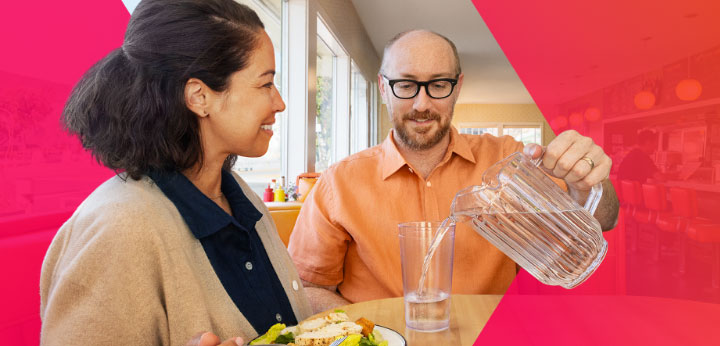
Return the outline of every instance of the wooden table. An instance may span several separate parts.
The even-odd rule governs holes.
[[[472,345],[492,314],[502,297],[501,295],[452,295],[451,300],[450,326],[448,330],[432,333],[418,332],[405,327],[403,298],[393,298],[369,301],[344,306],[339,308],[346,311],[347,315],[353,320],[361,317],[365,317],[377,324],[396,330],[404,336],[409,346],[440,345]],[[329,312],[325,312],[317,315],[322,316]]]

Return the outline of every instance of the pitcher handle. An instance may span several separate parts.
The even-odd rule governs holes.
[[[592,187],[591,190],[583,207],[591,213],[589,214],[594,214],[602,196],[603,192],[602,181]],[[535,159],[531,159],[531,162],[538,168],[542,162],[546,147],[542,146],[542,152],[540,156]]]
[[[539,157],[535,159],[531,159],[531,162],[537,167],[539,167],[542,162],[542,160],[544,156],[545,151],[545,147],[543,146],[541,146],[542,151]]]
[[[532,164],[533,164],[537,167],[539,167],[542,162],[546,149],[546,147],[544,146],[540,146],[541,150],[541,154],[536,158],[535,159],[531,159]]]
[[[603,192],[602,182],[601,182],[593,186],[589,194],[585,203],[584,208],[590,212],[590,214],[594,214],[602,196]]]

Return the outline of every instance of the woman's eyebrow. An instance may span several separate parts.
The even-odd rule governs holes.
[[[259,75],[259,77],[264,77],[266,75],[270,75],[274,76],[276,73],[276,71],[271,69],[272,70],[268,70]]]

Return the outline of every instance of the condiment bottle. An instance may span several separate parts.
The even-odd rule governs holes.
[[[285,202],[285,191],[284,191],[282,186],[278,186],[275,191],[274,194],[274,201],[277,202]]]
[[[266,202],[272,202],[274,199],[274,194],[273,190],[270,185],[269,183],[268,186],[265,190],[263,197],[263,201]]]

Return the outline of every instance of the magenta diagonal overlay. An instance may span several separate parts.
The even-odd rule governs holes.
[[[720,319],[720,205],[720,26],[720,2],[712,0],[671,1],[660,3],[645,0],[589,2],[565,0],[541,1],[474,1],[475,6],[536,103],[556,133],[571,129],[593,138],[613,160],[612,180],[621,202],[622,214],[616,229],[603,234],[609,243],[608,255],[600,267],[587,282],[572,290],[545,286],[522,270],[475,344],[538,345],[701,345],[720,344],[720,334],[712,325]],[[654,167],[637,165],[638,155],[652,161]]]
[[[506,295],[489,322],[477,340],[475,345],[505,345],[509,346],[564,345],[604,346],[609,345],[652,345],[656,346],[695,345],[720,345],[720,335],[716,328],[720,308],[719,304],[653,297],[597,295]]]
[[[39,341],[39,277],[41,261],[54,234],[82,200],[101,182],[114,174],[96,163],[81,147],[77,138],[69,137],[60,126],[60,114],[71,89],[85,71],[104,55],[121,44],[129,15],[120,0],[79,0],[75,1],[4,1],[0,13],[0,46],[4,47],[0,59],[0,76],[3,82],[0,91],[0,274],[3,282],[0,289],[0,338],[11,345],[37,345]]]

